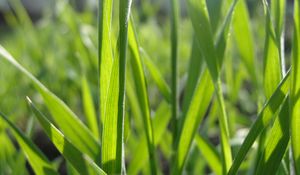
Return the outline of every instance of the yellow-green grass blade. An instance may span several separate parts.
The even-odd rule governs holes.
[[[285,74],[285,67],[286,69],[285,62],[284,41],[284,31],[285,26],[286,0],[272,0],[271,3],[271,8],[272,20],[274,24],[274,30],[276,35],[276,39],[279,50],[281,62],[281,65],[282,73]]]
[[[245,1],[239,1],[236,6],[235,14],[233,20],[234,37],[238,51],[240,55],[240,57],[244,64],[248,72],[251,77],[252,82],[254,83],[257,88],[258,84],[256,74],[257,73],[255,67],[255,52],[252,35],[249,16],[247,7]]]
[[[85,115],[87,123],[87,125],[97,140],[100,140],[99,127],[97,119],[96,111],[93,100],[89,85],[87,80],[86,76],[83,76],[81,82],[82,93],[83,105]]]
[[[195,137],[196,144],[199,149],[201,152],[203,156],[206,160],[208,164],[211,169],[212,170],[213,170],[215,174],[220,175],[222,174],[222,165],[220,157],[215,147],[205,138],[199,134]]]
[[[70,162],[75,169],[81,174],[85,174],[90,175],[94,174],[101,175],[105,175],[106,173],[97,166],[90,157],[85,154],[84,154],[71,143],[53,124],[38,110],[29,98],[27,98],[27,100],[31,109],[35,115],[35,116],[41,125],[44,131],[60,153],[64,156],[66,160]]]
[[[169,104],[164,101],[162,101],[155,113],[154,117],[153,118],[153,125],[155,132],[154,134],[155,138],[155,147],[160,143],[163,138],[163,134],[164,134],[166,130],[171,117],[171,110]],[[146,164],[148,159],[146,158],[148,157],[147,150],[147,144],[146,139],[142,138],[138,145],[131,161],[128,168],[128,174],[138,174],[145,165]]]
[[[291,113],[291,136],[293,155],[296,172],[298,174],[300,174],[300,134],[299,130],[300,126],[300,72],[299,74],[300,66],[300,14],[300,2],[299,0],[295,0],[294,3],[294,30],[292,54],[292,72],[291,93],[291,101],[290,105]]]
[[[171,24],[171,35],[170,39],[171,43],[171,91],[171,97],[172,117],[171,121],[172,133],[172,138],[173,136],[172,142],[173,156],[175,156],[176,152],[176,141],[178,133],[178,121],[177,123],[178,117],[177,115],[178,111],[178,95],[177,90],[178,92],[177,80],[178,68],[177,64],[178,58],[178,33],[179,13],[179,0],[170,0],[171,6],[170,22]]]
[[[58,175],[58,174],[54,169],[49,161],[46,157],[37,147],[37,146],[32,143],[32,141],[23,134],[4,114],[0,113],[0,116],[3,122],[7,123],[7,124],[11,129],[13,132],[14,136],[25,154],[31,166],[36,174],[45,175]]]
[[[150,110],[149,99],[147,93],[147,89],[145,76],[139,49],[139,46],[136,34],[133,19],[132,17],[129,24],[128,35],[129,45],[133,56],[130,60],[131,66],[133,73],[133,79],[135,83],[136,91],[140,108],[141,110],[145,133],[146,133],[146,137],[149,157],[150,165],[152,173],[152,174],[156,174],[156,158],[155,153],[154,136],[152,122],[150,114]]]
[[[184,98],[182,110],[183,112],[183,118],[185,115],[186,111],[187,111],[194,93],[199,77],[201,73],[204,68],[203,63],[204,65],[204,61],[199,48],[198,41],[195,39],[193,39],[193,41],[190,59],[188,71],[188,76],[187,81],[186,88],[184,92]]]
[[[206,6],[206,1],[203,0],[199,2],[194,0],[188,0],[187,3],[188,10],[196,35],[200,48],[213,81],[221,111],[220,122],[221,134],[221,138],[223,166],[223,173],[225,173],[229,170],[232,160],[231,150],[229,142],[229,133],[227,117],[224,100],[222,93],[221,80],[219,76],[220,70],[222,66],[224,56],[224,52],[226,47],[226,43],[228,36],[232,17],[235,6],[238,1],[237,0],[233,1],[227,14],[223,25],[218,36],[215,49],[210,23],[210,20],[208,14]]]
[[[119,3],[119,38],[117,55],[114,59],[111,73],[110,78],[107,100],[105,105],[106,107],[104,114],[103,126],[102,137],[102,162],[104,171],[110,174],[121,174],[125,167],[124,152],[124,129],[125,91],[126,63],[127,39],[129,18],[131,5],[131,0],[120,0]]]
[[[213,87],[213,83],[207,69],[205,69],[205,70],[200,77],[199,81],[198,82],[188,110],[186,114],[185,120],[181,129],[180,132],[178,143],[178,149],[177,158],[175,159],[176,163],[175,167],[174,172],[182,172],[188,153],[191,147],[192,141],[194,137],[200,122],[201,122],[205,114],[211,100],[214,91]]]
[[[170,88],[164,79],[158,67],[154,64],[149,56],[146,52],[145,50],[141,49],[140,50],[143,58],[144,64],[148,70],[150,75],[154,81],[158,88],[161,93],[167,102],[171,103],[171,92]]]
[[[19,71],[29,78],[34,86],[39,92],[43,98],[44,101],[53,118],[64,134],[77,148],[81,150],[88,155],[98,164],[100,163],[100,145],[92,134],[89,130],[73,112],[69,109],[67,105],[50,91],[39,81],[29,72],[16,61],[1,45],[0,47],[0,56],[6,60],[12,65]]]
[[[268,134],[266,145],[264,148],[264,150],[259,162],[258,167],[256,174],[260,175],[261,174],[276,174],[277,171],[281,162],[282,162],[283,157],[286,152],[288,145],[290,136],[289,131],[289,122],[290,124],[289,115],[289,98],[287,97],[284,102],[279,113],[278,117],[276,118],[272,128],[271,129],[270,134]]]
[[[259,135],[269,124],[272,119],[272,118],[276,113],[287,95],[289,89],[290,73],[289,71],[284,78],[280,83],[277,88],[274,92],[272,96],[268,99],[258,115],[257,118],[251,127],[251,128],[243,142],[237,154],[234,159],[234,161],[228,173],[228,174],[232,175],[236,174],[242,162],[245,158],[248,152]]]
[[[106,105],[108,94],[109,87],[112,68],[113,62],[113,54],[111,26],[112,18],[112,12],[113,0],[102,0],[100,1],[99,2],[99,11],[98,18],[99,16],[98,29],[98,56],[99,72],[100,76],[99,74],[100,81],[99,79],[100,87],[99,85],[100,91],[99,90],[100,95],[100,117],[104,118],[105,116]]]
[[[276,88],[280,81],[282,76],[281,73],[281,67],[279,49],[277,44],[276,37],[273,25],[272,26],[271,16],[267,2],[264,0],[264,5],[266,18],[265,29],[266,34],[264,50],[264,63],[263,61],[264,66],[263,70],[264,74],[264,79],[263,84],[264,88],[264,92],[267,99],[270,98],[270,97]]]

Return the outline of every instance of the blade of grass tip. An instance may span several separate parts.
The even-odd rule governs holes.
[[[177,79],[177,72],[178,66],[177,68],[178,50],[178,29],[179,15],[179,11],[178,0],[170,0],[171,6],[171,34],[170,38],[171,44],[171,96],[172,116],[171,123],[173,140],[172,143],[173,157],[175,157],[176,151],[176,142],[178,129],[177,122],[178,117],[177,116],[178,110]]]
[[[291,136],[293,155],[296,173],[296,174],[300,174],[300,135],[299,131],[300,125],[300,72],[299,74],[300,66],[300,46],[299,41],[300,43],[300,2],[299,0],[295,0],[294,3],[294,34],[293,38],[292,59],[292,72],[291,93],[291,107],[290,105],[291,113]]]
[[[26,156],[29,163],[33,169],[33,170],[36,174],[45,175],[58,175],[47,158],[46,157],[37,147],[37,146],[33,144],[31,140],[30,140],[13,124],[5,115],[0,112],[0,116],[3,120],[11,129],[16,139]]]
[[[27,96],[27,100],[29,105],[35,116],[41,125],[44,131],[60,153],[67,159],[80,174],[98,174],[102,175],[106,174],[96,165],[92,165],[95,164],[88,156],[84,154],[73,145],[47,118],[39,111],[28,97]]]
[[[110,78],[112,69],[113,61],[112,35],[111,33],[112,29],[111,30],[112,14],[112,8],[113,0],[103,0],[99,1],[99,10],[98,35],[98,51],[99,51],[98,55],[99,72],[100,76],[99,74],[100,81],[99,79],[100,87],[99,85],[100,101],[100,117],[104,118],[105,117],[105,113],[106,105],[108,94]]]
[[[143,67],[141,61],[140,53],[136,34],[133,19],[132,17],[131,20],[129,24],[128,35],[130,48],[133,55],[132,59],[130,60],[133,73],[133,77],[135,81],[136,90],[140,108],[142,113],[143,120],[147,143],[149,158],[152,174],[156,174],[156,158],[155,153],[154,138],[152,122],[150,113],[150,109],[149,100],[147,94],[147,90],[145,77]]]
[[[0,44],[0,56],[6,60],[11,64],[19,71],[21,72],[29,78],[34,86],[38,91],[41,95],[43,99],[53,118],[62,131],[65,135],[77,148],[82,150],[94,160],[98,165],[100,162],[100,145],[92,134],[89,130],[73,112],[69,109],[67,105],[56,96],[50,91],[39,81],[29,72],[16,61]]]
[[[87,120],[87,124],[89,128],[93,134],[96,139],[97,137],[97,140],[100,140],[100,136],[99,131],[98,124],[95,107],[87,79],[85,75],[84,76],[83,74],[81,83],[82,85],[82,92],[83,104],[85,115]]]
[[[279,108],[287,95],[289,88],[290,75],[290,71],[289,70],[284,78],[280,83],[277,88],[269,99],[268,99],[258,115],[257,118],[251,127],[251,128],[243,142],[238,152],[228,173],[228,175],[232,175],[237,174],[237,172],[242,162],[245,158],[248,152],[259,135],[269,124],[276,112]]]
[[[207,162],[209,166],[215,173],[215,174],[220,175],[222,174],[222,165],[220,157],[215,147],[207,140],[204,137],[199,134],[197,135],[196,135],[195,139],[197,146],[201,152],[204,158]]]
[[[120,28],[119,33],[118,53],[119,57],[114,59],[114,60],[108,93],[109,98],[107,99],[103,125],[102,148],[102,157],[103,169],[109,174],[118,174],[122,173],[125,167],[124,152],[124,120],[125,98],[125,83],[126,61],[127,39],[127,35],[129,19],[131,3],[131,0],[121,0],[119,3],[119,24]]]
[[[169,86],[168,86],[161,73],[157,66],[153,63],[151,59],[144,49],[140,48],[140,51],[142,55],[144,63],[148,70],[152,78],[165,99],[168,103],[171,103],[171,91]]]
[[[289,131],[289,98],[287,97],[284,102],[281,108],[280,112],[273,125],[269,134],[268,135],[267,141],[262,155],[260,159],[256,173],[257,174],[276,174],[277,171],[281,162],[282,162],[283,157],[286,152],[288,145],[290,136]]]
[[[226,46],[227,37],[229,32],[230,24],[231,19],[234,8],[237,1],[233,1],[230,9],[220,34],[216,46],[216,50],[214,45],[212,32],[210,27],[210,23],[205,0],[201,0],[200,2],[193,0],[188,0],[188,11],[190,15],[194,29],[196,33],[196,37],[199,43],[200,48],[203,55],[207,64],[208,69],[212,78],[216,92],[217,98],[220,106],[221,112],[220,120],[221,140],[223,164],[223,173],[227,172],[232,162],[231,148],[229,142],[229,136],[228,121],[225,106],[224,100],[222,92],[221,80],[219,76],[221,66],[223,61],[224,53]]]

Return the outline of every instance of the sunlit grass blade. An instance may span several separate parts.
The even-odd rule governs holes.
[[[276,112],[282,104],[284,100],[287,95],[289,88],[290,73],[288,72],[284,78],[280,83],[275,91],[272,96],[268,99],[258,115],[256,120],[251,127],[251,128],[243,142],[236,156],[235,155],[234,161],[228,173],[228,174],[232,175],[236,174],[242,162],[245,158],[249,150],[252,146],[256,139],[259,135],[269,124],[272,118],[276,113]]]
[[[99,168],[89,157],[78,150],[56,127],[38,110],[29,98],[27,98],[27,100],[31,109],[35,115],[35,116],[41,125],[44,131],[60,153],[65,157],[80,174],[92,174],[105,175],[106,173]]]
[[[257,88],[258,86],[257,77],[257,69],[255,69],[255,51],[254,46],[251,29],[250,28],[250,21],[247,7],[245,1],[239,1],[236,6],[236,8],[235,13],[238,15],[234,15],[233,23],[234,35],[234,36],[239,53],[244,64],[247,69],[248,72],[251,77],[252,82],[254,83]]]
[[[209,71],[212,78],[220,108],[221,112],[220,121],[221,139],[223,166],[223,173],[227,172],[232,162],[231,148],[229,142],[229,133],[227,117],[224,100],[222,92],[221,80],[219,76],[220,71],[223,62],[225,49],[230,27],[232,17],[233,13],[237,0],[233,1],[227,14],[223,25],[218,36],[216,44],[216,49],[213,40],[213,35],[211,30],[210,21],[208,14],[206,5],[206,1],[203,0],[199,2],[194,0],[188,0],[187,3],[188,10],[196,36],[198,41],[201,52],[203,55],[207,66]]]
[[[159,106],[153,118],[153,125],[155,132],[154,134],[155,138],[155,148],[160,143],[163,138],[163,135],[166,131],[169,122],[171,118],[171,110],[169,104],[164,101],[163,100]],[[127,173],[130,174],[138,174],[140,170],[144,167],[147,162],[147,154],[147,144],[146,140],[142,138],[142,140],[138,143],[135,154],[134,154],[130,165],[129,165]]]
[[[300,66],[300,13],[300,2],[299,0],[295,0],[294,3],[294,34],[293,38],[292,55],[292,71],[291,92],[291,100],[290,104],[291,114],[291,136],[293,155],[295,168],[296,170],[296,174],[300,174],[300,135],[299,131],[300,125],[300,72],[299,74]]]
[[[146,52],[146,51],[141,48],[140,49],[143,59],[144,63],[152,78],[160,91],[165,99],[166,99],[166,101],[170,103],[171,101],[171,92],[170,88],[167,84],[162,75],[158,67],[154,64],[149,56]]]
[[[45,175],[58,175],[45,155],[38,149],[36,145],[35,145],[14,125],[4,114],[0,113],[0,116],[3,122],[6,122],[13,132],[13,133],[19,144],[26,156],[31,166],[36,174]]]
[[[222,173],[222,163],[219,154],[214,146],[209,143],[209,141],[204,138],[204,137],[200,135],[196,135],[195,140],[197,145],[203,156],[206,160],[209,166],[217,175],[221,175]]]
[[[127,43],[127,36],[129,19],[131,4],[131,0],[119,1],[119,32],[118,53],[115,55],[119,55],[114,58],[110,79],[110,83],[108,87],[108,97],[105,105],[106,107],[104,114],[103,126],[102,145],[102,162],[104,171],[110,174],[119,174],[123,172],[125,167],[124,152],[124,136],[125,96],[126,59]],[[103,78],[100,73],[100,79]],[[107,19],[101,19],[105,21]]]
[[[87,125],[97,140],[100,140],[98,124],[96,112],[92,96],[87,79],[85,76],[83,76],[81,82],[83,104],[85,115],[87,121]]]
[[[29,78],[34,86],[39,92],[43,98],[44,101],[53,118],[64,134],[77,148],[82,150],[94,160],[98,165],[100,162],[100,145],[89,130],[81,121],[67,106],[67,105],[51,92],[40,82],[29,72],[16,61],[1,45],[0,47],[0,56],[6,60],[14,66],[17,70],[21,72]]]
[[[289,98],[287,97],[284,102],[278,115],[269,134],[268,135],[266,145],[265,145],[263,153],[258,164],[258,168],[256,172],[256,174],[276,174],[277,171],[281,162],[282,162],[283,157],[286,152],[289,141],[290,136],[289,131]]]
[[[214,91],[213,87],[213,83],[207,69],[205,69],[205,70],[202,74],[199,79],[192,99],[188,110],[186,114],[185,120],[181,129],[180,132],[178,143],[178,153],[176,160],[176,164],[174,171],[175,172],[182,172],[186,159],[192,143],[194,137],[200,122],[201,122],[206,112],[212,97]]]
[[[113,0],[102,0],[100,1],[99,2],[99,11],[98,18],[99,16],[98,31],[98,53],[99,61],[98,59],[99,69],[99,74],[100,81],[99,79],[100,87],[99,85],[100,91],[99,90],[100,95],[100,117],[105,119],[105,115],[106,105],[108,93],[113,62],[113,54],[111,26],[112,20],[112,12]]]
[[[132,17],[129,24],[128,35],[129,44],[132,54],[133,52],[133,56],[130,60],[133,73],[133,78],[135,83],[136,91],[139,103],[140,109],[141,109],[143,122],[146,135],[147,144],[150,164],[151,168],[152,174],[156,174],[156,160],[155,151],[154,138],[154,134],[151,117],[150,114],[150,109],[148,93],[147,92],[146,81],[141,58],[139,48],[139,46],[136,34],[133,19]]]
[[[265,42],[264,55],[264,63],[263,61],[264,67],[263,69],[264,73],[264,78],[263,82],[264,88],[264,92],[267,99],[271,96],[274,91],[279,83],[281,79],[282,75],[279,50],[276,39],[276,37],[273,25],[272,26],[271,16],[267,2],[264,0],[264,4],[266,19],[265,27],[267,28],[265,30],[266,34]]]

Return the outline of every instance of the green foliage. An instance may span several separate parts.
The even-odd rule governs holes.
[[[35,174],[56,174],[60,172],[59,167],[64,167],[68,174],[179,174],[300,174],[299,119],[300,112],[299,45],[299,28],[300,4],[299,0],[293,2],[282,0],[258,1],[226,0],[172,0],[166,2],[155,0],[136,1],[126,0],[98,0],[95,5],[89,0],[79,12],[73,5],[75,1],[61,0],[48,2],[39,19],[35,20],[20,0],[7,1],[11,10],[1,12],[6,23],[0,30],[0,109],[10,117],[0,113],[0,174],[30,174],[29,170],[26,166],[26,160]],[[42,132],[58,151],[58,156],[54,158],[36,145],[36,138]],[[26,96],[30,106],[24,102]],[[20,150],[15,147],[15,143],[19,145]]]

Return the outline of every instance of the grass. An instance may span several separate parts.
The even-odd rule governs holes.
[[[8,1],[15,12],[9,11],[3,15],[11,31],[8,36],[0,38],[0,132],[0,174],[30,174],[31,170],[25,167],[27,161],[35,174],[61,174],[61,167],[65,167],[68,174],[213,174],[221,175],[226,174],[300,174],[299,111],[300,107],[299,84],[299,31],[300,1],[296,0],[292,3],[282,0],[261,1],[185,0],[185,7],[178,0],[170,0],[165,10],[160,1],[150,3],[146,1],[138,4],[129,0],[116,1],[104,0],[98,2],[98,8],[88,6],[78,13],[68,1],[57,1],[48,10],[44,10],[45,15],[38,22],[33,22],[19,0]],[[60,154],[54,159],[38,146],[34,136],[40,133],[44,133]],[[19,145],[20,151],[14,147],[14,141]]]

